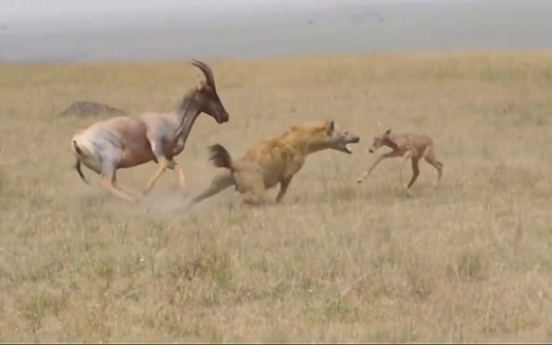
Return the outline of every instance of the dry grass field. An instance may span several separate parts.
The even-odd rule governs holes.
[[[247,208],[231,188],[184,214],[185,197],[179,191],[175,172],[166,171],[150,195],[137,205],[129,205],[96,186],[97,176],[85,167],[83,172],[95,183],[87,187],[72,168],[71,136],[98,119],[56,116],[74,100],[94,100],[136,113],[148,110],[172,110],[187,89],[195,85],[200,74],[188,61],[148,63],[97,63],[66,65],[0,65],[0,213],[2,227],[0,233],[0,337],[3,341],[158,342],[419,342],[552,341],[552,240],[550,204],[552,189],[552,52],[470,53],[312,57],[262,60],[206,60],[215,72],[220,96],[230,114],[230,122],[220,125],[204,114],[199,118],[178,161],[184,165],[190,194],[205,188],[217,170],[208,163],[206,146],[219,141],[237,157],[264,138],[279,134],[292,125],[329,118],[362,137],[351,156],[330,150],[311,156],[293,181],[281,205]],[[437,191],[431,189],[437,172],[422,160],[421,173],[409,199],[403,196],[398,173],[400,159],[384,161],[361,186],[354,182],[376,157],[367,150],[378,130],[377,122],[398,132],[425,132],[435,139],[437,158],[444,163],[444,177]],[[140,191],[157,167],[152,163],[118,172],[120,182]]]

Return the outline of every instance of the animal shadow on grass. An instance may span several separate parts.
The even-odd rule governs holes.
[[[171,214],[182,211],[187,202],[187,199],[191,197],[190,193],[185,193],[159,189],[151,192],[147,195],[142,197],[142,198],[138,204],[138,207],[143,209],[147,212],[153,212],[161,214]]]
[[[209,199],[202,203],[191,209],[186,207],[194,194],[190,192],[184,193],[179,191],[175,193],[174,189],[165,189],[159,188],[144,196],[135,203],[129,203],[114,196],[108,191],[98,188],[84,191],[82,194],[77,195],[73,203],[81,209],[90,211],[101,214],[117,214],[153,217],[171,217],[185,215],[186,217],[228,210],[232,212],[242,209],[259,209],[275,203],[268,201],[267,203],[259,205],[253,205],[243,204],[238,195],[232,195],[231,191],[220,198]]]
[[[346,202],[362,202],[370,200],[377,200],[380,202],[396,202],[397,198],[402,199],[406,199],[404,190],[394,185],[389,181],[382,183],[377,181],[372,185],[368,183],[364,186],[360,186],[355,183],[341,183],[338,185],[326,186],[320,191],[305,194],[297,195],[290,199],[295,203],[306,203],[310,202],[319,203]],[[413,194],[410,199],[417,198],[418,194]]]
[[[81,194],[76,195],[76,205],[84,209],[95,209],[103,207],[107,207],[117,205],[122,205],[118,200],[114,200],[106,191],[99,189],[91,189],[86,191]]]
[[[289,203],[297,204],[314,203],[321,203],[325,204],[338,201],[343,202],[353,202],[361,198],[362,198],[362,191],[354,185],[350,186],[343,184],[336,186],[324,186],[323,189],[313,192],[295,195],[291,197]]]
[[[79,196],[77,202],[80,207],[84,209],[93,209],[105,211],[107,213],[114,212],[118,213],[137,212],[141,215],[159,215],[157,216],[171,215],[182,211],[189,197],[188,193],[178,193],[161,189],[152,191],[149,195],[143,196],[137,203],[131,204],[125,201],[112,196],[109,192],[101,189],[88,191]]]
[[[423,191],[432,188],[430,187],[424,188],[424,186],[417,186],[413,188],[413,193],[406,194],[401,186],[397,186],[392,183],[386,183],[388,182],[372,185],[366,184],[366,187],[359,191],[357,199],[376,201],[380,203],[394,203],[400,200],[414,200],[427,198],[428,194],[433,195],[437,191],[431,191],[427,193]]]

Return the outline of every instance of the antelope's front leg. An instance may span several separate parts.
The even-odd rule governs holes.
[[[149,194],[155,183],[168,167],[169,165],[169,161],[163,156],[159,158],[158,157],[159,167],[159,168],[154,175],[149,181],[146,186],[143,192],[145,195]]]
[[[167,168],[176,172],[178,180],[178,182],[180,186],[182,191],[185,192],[186,188],[186,181],[184,172],[182,166],[173,160],[169,160],[168,163]]]
[[[172,159],[168,159],[165,155],[164,150],[164,141],[159,136],[152,134],[148,134],[148,140],[150,144],[152,152],[155,158],[159,165],[158,169],[154,175],[149,181],[143,191],[143,194],[146,195],[150,192],[156,182],[169,166]]]

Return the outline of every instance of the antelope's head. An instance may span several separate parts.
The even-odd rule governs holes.
[[[217,93],[214,75],[210,67],[206,64],[200,61],[193,59],[191,63],[203,72],[205,78],[195,90],[194,99],[196,106],[199,111],[207,114],[215,119],[218,124],[221,124],[229,121],[229,115],[221,101]]]

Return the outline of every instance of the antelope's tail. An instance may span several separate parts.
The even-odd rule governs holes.
[[[76,158],[73,167],[77,172],[82,180],[87,184],[89,184],[88,180],[86,178],[83,173],[81,168],[81,164],[80,160],[78,156],[82,155],[83,153],[82,151],[75,140],[73,140],[72,143],[72,147],[77,157]]]

